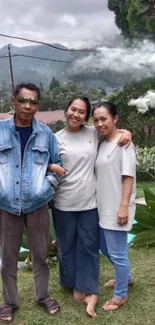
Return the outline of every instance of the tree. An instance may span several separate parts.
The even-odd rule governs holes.
[[[51,129],[53,133],[55,133],[64,128],[65,124],[62,120],[58,120],[55,124],[48,124],[48,128],[49,126],[50,128]]]
[[[11,103],[10,98],[5,91],[6,90],[1,89],[0,92],[0,113],[5,113],[10,111],[11,107]]]
[[[41,95],[40,106],[40,111],[48,111],[48,110],[51,106],[52,105],[51,101],[51,97],[50,96],[47,92],[43,92]]]
[[[155,82],[154,78],[149,78],[140,81],[125,85],[123,90],[115,93],[115,92],[108,96],[108,100],[112,102],[116,105],[119,117],[119,121],[118,126],[121,128],[125,128],[131,131],[133,135],[134,143],[140,147],[144,147],[147,146],[151,147],[155,142],[155,135],[151,135],[145,136],[145,129],[146,127],[154,129],[154,122],[155,110],[149,110],[146,114],[142,114],[138,113],[137,109],[128,105],[129,101],[133,98],[135,99],[141,96],[145,95],[148,90],[155,90]]]
[[[59,82],[55,77],[53,77],[49,86],[49,90],[52,91],[54,88],[59,87],[60,87],[60,83]]]
[[[150,1],[146,0],[109,0],[108,2],[108,6],[110,10],[114,11],[115,15],[115,20],[118,27],[122,32],[125,36],[133,37],[135,36],[139,38],[140,37],[147,36],[155,38],[155,16],[151,13],[150,15],[150,8],[151,4]]]
[[[44,91],[44,87],[42,82],[41,81],[39,86],[41,93]]]
[[[90,101],[97,101],[101,100],[102,96],[103,97],[102,93],[103,95],[103,91],[99,88],[94,86],[90,86],[86,92],[85,91],[85,95],[89,98]]]

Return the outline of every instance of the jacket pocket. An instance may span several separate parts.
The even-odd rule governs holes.
[[[45,163],[48,163],[49,157],[50,155],[48,149],[44,147],[33,147],[32,150],[34,154],[33,157],[34,164],[35,163],[39,165],[41,165]]]
[[[6,145],[4,146],[0,146],[0,164],[4,164],[10,161],[11,157],[11,152],[12,146],[10,145]]]

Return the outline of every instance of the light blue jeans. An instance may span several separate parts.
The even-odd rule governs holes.
[[[125,231],[120,231],[110,230],[104,229],[100,227],[100,248],[101,252],[105,255],[112,264],[115,270],[115,279],[116,281],[114,289],[114,297],[119,298],[124,298],[128,296],[128,282],[132,280],[131,274],[130,271],[130,264],[129,262],[127,248],[128,250],[127,239],[127,232]]]

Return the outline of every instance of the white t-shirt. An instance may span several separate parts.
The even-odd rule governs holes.
[[[65,211],[76,211],[89,210],[97,207],[96,198],[96,177],[94,171],[94,167],[97,154],[98,142],[98,138],[97,133],[94,127],[83,126],[80,131],[76,132],[69,132],[64,129],[60,131],[55,134],[58,142],[59,151],[63,166],[67,172],[64,176],[61,177],[60,182],[54,193],[54,204],[57,209]]]
[[[114,230],[122,230],[127,231],[131,230],[134,217],[135,213],[135,206],[136,184],[136,155],[134,145],[131,143],[127,148],[123,147],[120,147],[117,145],[118,137],[111,142],[103,141],[100,145],[97,159],[95,165],[95,170],[97,178],[97,202],[99,217],[99,221],[100,227],[107,229]],[[118,213],[122,197],[122,184],[123,179],[122,176],[129,176],[134,177],[134,182],[129,204],[129,221],[127,225],[121,226],[117,223]]]

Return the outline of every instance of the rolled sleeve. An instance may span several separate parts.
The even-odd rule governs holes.
[[[122,146],[122,151],[121,164],[122,170],[121,175],[123,176],[127,176],[134,177],[135,179],[136,171],[136,150],[133,144],[131,143],[127,148],[123,147]]]

